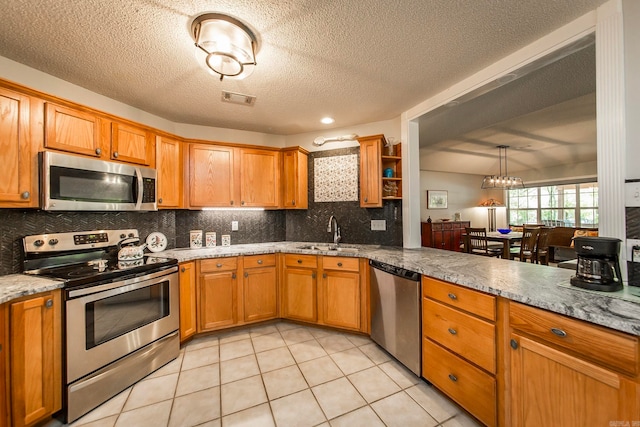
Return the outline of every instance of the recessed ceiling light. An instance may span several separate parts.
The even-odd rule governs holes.
[[[321,123],[326,124],[332,124],[336,121],[333,118],[329,117],[325,117],[321,119]]]

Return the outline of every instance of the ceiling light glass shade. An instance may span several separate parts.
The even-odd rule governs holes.
[[[192,23],[192,36],[195,42],[196,50],[196,56],[199,62],[207,68],[209,72],[215,75],[219,75],[221,80],[225,77],[239,79],[247,78],[253,71],[256,64],[255,54],[257,50],[257,40],[254,34],[246,25],[234,18],[220,14],[211,13],[198,16]]]
[[[481,188],[484,189],[491,189],[495,188],[502,189],[511,189],[524,188],[524,183],[520,177],[510,176],[508,175],[507,166],[507,156],[506,151],[508,146],[501,145],[496,147],[499,149],[499,166],[500,170],[499,175],[488,175],[484,177]],[[505,175],[502,174],[502,150],[504,150],[504,159]]]

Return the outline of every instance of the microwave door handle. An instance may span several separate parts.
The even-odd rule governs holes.
[[[135,209],[140,211],[141,207],[142,201],[144,194],[144,186],[143,179],[141,171],[139,167],[135,167],[135,171],[137,179],[137,197]]]

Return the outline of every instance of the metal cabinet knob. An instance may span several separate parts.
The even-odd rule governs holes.
[[[327,274],[325,273],[323,273],[322,277],[325,278],[327,278]]]
[[[221,268],[222,267],[222,263],[217,263],[216,266],[217,268]]]
[[[117,159],[119,155],[117,151],[113,153],[113,157]]]
[[[230,202],[230,205],[233,205],[234,203],[234,202],[232,199]]]
[[[368,199],[366,196],[364,199],[365,204],[367,201],[368,203]]]
[[[458,381],[458,378],[454,375],[453,374],[449,374],[448,377],[451,381],[456,382]]]
[[[302,264],[303,261],[300,259],[298,259],[297,262],[298,264]]]
[[[158,201],[158,203],[162,204],[163,203],[163,199],[161,198],[159,198]]]
[[[342,262],[338,262],[337,265],[338,267],[342,267],[343,266]]]
[[[448,332],[452,335],[456,335],[457,333],[457,331],[456,330],[452,328],[448,328]]]
[[[264,260],[261,259],[257,260],[257,264],[261,265],[262,263],[263,265],[263,261]]]
[[[316,272],[312,273],[312,279],[315,279],[316,277],[316,273],[314,273]]]
[[[244,206],[245,204],[245,202],[243,201],[241,201],[241,205]]]
[[[232,273],[232,279],[236,279],[236,273],[234,273],[236,272]]]
[[[452,293],[448,293],[448,297],[452,300],[457,300],[457,296],[456,295]]]
[[[21,193],[21,198],[27,200],[25,199],[29,199],[30,195],[30,192],[29,191],[25,191]]]
[[[510,341],[510,345],[512,349],[517,350],[519,346],[517,341],[515,339],[511,339]]]
[[[186,271],[185,267],[182,267],[181,270],[182,274],[183,273]]]
[[[53,301],[52,299],[48,299],[47,301],[46,299],[45,306],[46,308],[50,308],[53,307]]]
[[[247,272],[245,272],[244,275],[245,278],[248,278],[249,277],[249,273]]]
[[[97,155],[101,155],[102,151],[101,148],[96,148],[95,150],[95,154]]]
[[[295,200],[292,200],[291,203],[293,205],[295,205]]]

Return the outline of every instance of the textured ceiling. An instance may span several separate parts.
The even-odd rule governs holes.
[[[602,4],[605,0],[473,0],[352,0],[348,1],[288,0],[222,0],[214,2],[202,0],[5,0],[0,7],[0,55],[175,122],[247,130],[286,135],[326,129],[318,120],[327,114],[336,118],[336,128],[393,118],[431,96]],[[189,29],[192,19],[203,12],[222,12],[241,19],[257,32],[261,43],[255,72],[244,81],[218,80],[196,65]],[[256,106],[250,107],[221,103],[221,89],[257,96]]]

